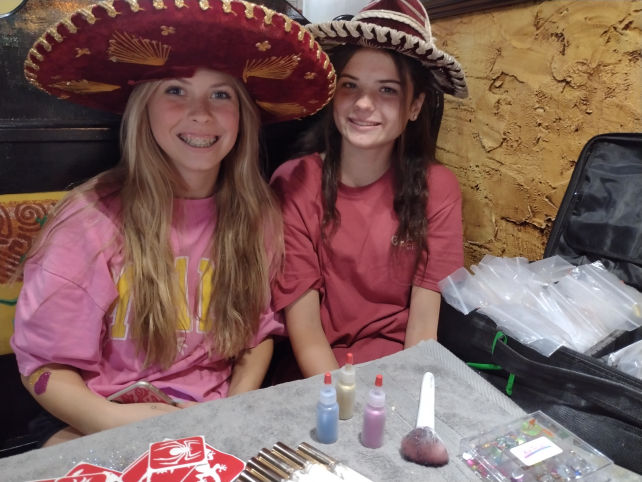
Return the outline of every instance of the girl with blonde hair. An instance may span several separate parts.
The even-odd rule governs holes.
[[[35,43],[25,63],[25,76],[43,91],[91,107],[122,112],[120,164],[71,191],[54,211],[24,265],[24,284],[19,297],[12,345],[25,386],[46,411],[33,426],[41,442],[53,443],[178,409],[191,403],[206,401],[259,388],[273,352],[272,335],[283,334],[283,325],[270,308],[269,284],[282,257],[281,216],[258,166],[260,122],[297,118],[320,110],[334,91],[334,73],[327,57],[304,29],[287,17],[259,6],[234,0],[211,5],[200,2],[153,2],[114,0],[83,9],[49,30]],[[147,402],[149,394],[132,390],[122,404],[110,402],[109,397],[142,380],[151,383],[170,403]],[[210,39],[194,45],[193,38]]]

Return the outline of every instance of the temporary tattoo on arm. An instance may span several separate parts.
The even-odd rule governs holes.
[[[48,369],[40,369],[35,372],[29,377],[29,382],[33,387],[35,395],[42,395],[46,390],[47,386],[51,373]]]

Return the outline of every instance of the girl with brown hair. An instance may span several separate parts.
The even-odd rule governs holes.
[[[325,111],[318,130],[312,132],[308,155],[285,163],[274,173],[271,183],[280,198],[284,217],[285,268],[272,287],[275,309],[283,308],[293,351],[304,377],[337,368],[345,362],[347,352],[352,352],[356,362],[363,362],[393,353],[425,339],[436,338],[440,299],[438,281],[463,265],[463,249],[460,189],[454,174],[435,160],[437,135],[443,107],[443,92],[462,97],[467,96],[464,75],[457,61],[434,45],[425,8],[418,0],[379,0],[368,3],[355,17],[306,26],[330,54],[337,73],[337,88],[333,101]]]

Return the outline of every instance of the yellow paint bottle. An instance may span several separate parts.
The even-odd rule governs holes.
[[[350,419],[353,416],[356,391],[356,376],[353,364],[353,353],[347,353],[346,359],[346,363],[339,371],[336,384],[337,399],[339,406],[339,419],[344,420]]]

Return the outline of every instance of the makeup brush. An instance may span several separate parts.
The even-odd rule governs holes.
[[[445,446],[434,430],[434,411],[435,389],[434,375],[430,372],[426,372],[423,376],[416,424],[416,428],[411,431],[402,439],[401,446],[401,454],[405,459],[422,465],[433,466],[442,466],[448,463],[449,459],[448,453]]]

